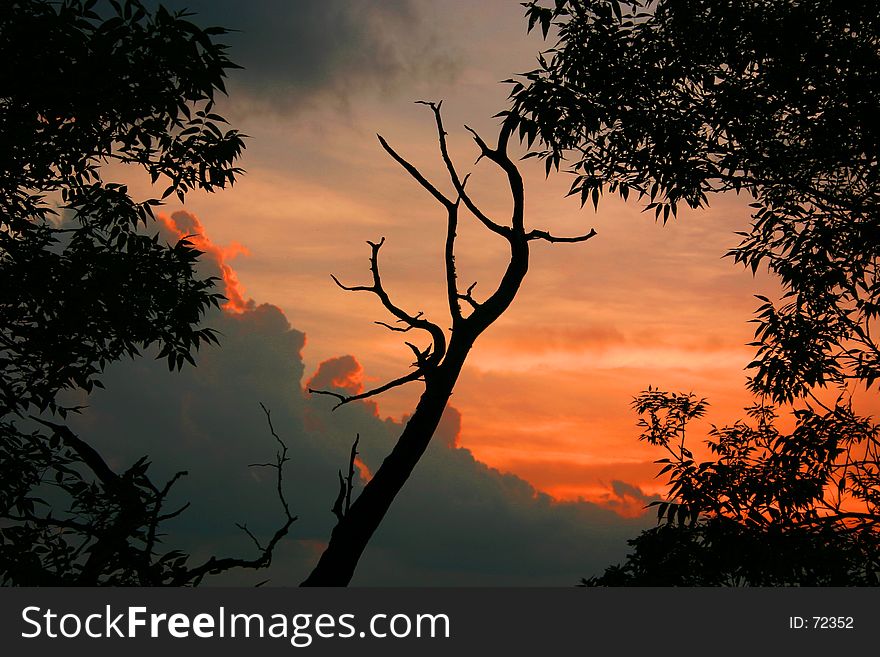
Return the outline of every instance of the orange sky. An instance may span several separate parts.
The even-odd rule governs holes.
[[[633,396],[649,385],[707,396],[712,407],[704,422],[692,428],[695,443],[709,424],[733,421],[750,401],[743,388],[753,328],[747,323],[757,303],[752,294],[776,294],[775,283],[720,258],[748,222],[747,198],[717,197],[708,211],[684,212],[664,228],[636,205],[605,197],[597,213],[563,197],[569,182],[563,173],[545,181],[540,164],[530,160],[521,166],[526,177],[527,225],[570,235],[595,227],[599,236],[584,244],[533,245],[530,273],[512,308],[477,342],[451,402],[463,415],[460,442],[486,464],[515,473],[557,498],[605,500],[613,479],[629,482],[652,494],[661,490],[652,461],[661,455],[637,442],[636,418],[629,406]],[[443,12],[422,4],[451,61],[449,75],[406,79],[389,89],[360,88],[344,99],[330,90],[293,110],[267,106],[231,81],[231,98],[218,108],[249,138],[242,164],[248,172],[233,189],[213,195],[191,195],[184,208],[196,214],[225,259],[227,283],[247,294],[229,295],[233,310],[251,299],[280,306],[295,328],[306,332],[305,360],[307,373],[329,358],[350,354],[362,365],[365,385],[400,376],[412,359],[399,337],[372,322],[390,320],[373,296],[341,292],[330,280],[331,272],[350,285],[369,281],[367,241],[386,237],[380,261],[386,288],[398,304],[440,323],[446,321],[442,254],[445,217],[436,204],[380,149],[374,134],[378,132],[445,190],[430,112],[410,102],[422,98],[442,100],[452,153],[463,171],[474,170],[470,191],[488,212],[503,215],[508,205],[507,191],[497,172],[485,163],[472,167],[477,152],[461,124],[468,123],[490,140],[496,121],[490,117],[505,106],[505,87],[496,82],[530,67],[541,42],[525,35],[519,3],[499,1],[455,4],[459,12]],[[458,262],[461,281],[479,281],[474,295],[491,290],[503,267],[505,246],[467,218],[460,232]],[[420,391],[419,383],[378,398],[380,413],[398,418],[411,411]],[[169,214],[182,206],[170,204],[162,210]]]

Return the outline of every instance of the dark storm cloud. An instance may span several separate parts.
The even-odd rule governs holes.
[[[269,576],[273,584],[298,584],[311,569],[330,534],[334,518],[329,511],[338,490],[336,470],[346,467],[351,442],[359,432],[361,458],[375,472],[401,432],[402,423],[378,417],[376,403],[353,403],[331,413],[335,399],[305,394],[301,383],[309,377],[302,362],[305,334],[291,327],[281,310],[269,304],[249,304],[241,314],[215,312],[205,322],[221,333],[222,347],[201,349],[196,366],[171,374],[162,362],[146,357],[114,364],[103,379],[107,389],[88,398],[89,408],[71,424],[80,435],[97,446],[115,468],[122,469],[144,454],[151,456],[153,477],[162,481],[180,469],[190,472],[178,485],[173,503],[191,502],[191,508],[167,526],[167,547],[182,547],[199,557],[253,555],[254,547],[234,523],[245,523],[259,537],[268,537],[282,520],[271,468],[248,468],[248,464],[270,461],[276,447],[259,404],[271,408],[273,425],[290,450],[285,489],[292,510],[299,518],[278,550]],[[624,557],[625,539],[636,535],[647,520],[626,520],[591,503],[557,503],[520,478],[485,466],[457,444],[462,419],[456,409],[449,408],[429,448],[366,551],[353,583],[363,585],[569,585]],[[353,356],[328,360],[313,379],[329,387],[351,392],[361,386],[362,368]],[[243,571],[224,578],[225,583],[253,584],[266,576]],[[222,258],[219,248],[203,257],[206,275],[219,273],[210,258]]]
[[[274,584],[296,584],[308,573],[332,527],[331,505],[337,491],[336,470],[345,467],[349,446],[356,432],[361,434],[360,451],[369,469],[376,470],[401,429],[401,424],[376,417],[374,405],[354,404],[331,413],[332,400],[306,397],[301,388],[303,334],[291,328],[277,307],[264,304],[240,315],[216,314],[209,322],[223,333],[223,347],[201,351],[198,366],[173,375],[160,362],[145,358],[115,365],[104,378],[108,390],[95,393],[85,414],[76,420],[75,429],[99,446],[119,469],[146,452],[152,458],[155,477],[162,479],[183,468],[191,473],[178,485],[176,502],[191,501],[193,506],[169,527],[168,547],[184,547],[204,559],[211,554],[247,555],[254,549],[233,523],[244,522],[260,537],[270,535],[281,516],[270,470],[249,468],[246,464],[270,460],[275,447],[259,407],[261,401],[271,409],[275,428],[291,449],[286,491],[294,513],[300,518],[278,550],[270,576]],[[624,520],[609,511],[588,503],[556,503],[519,478],[490,468],[456,445],[460,422],[457,411],[450,409],[429,449],[364,555],[354,583],[364,585],[420,585],[553,584],[567,586],[623,557],[626,539],[637,534],[645,520]],[[242,572],[224,580],[230,583],[249,583],[264,576]]]
[[[242,90],[251,101],[264,108],[282,112],[296,111],[330,95],[344,106],[358,93],[383,94],[393,91],[402,83],[416,79],[452,78],[457,70],[455,58],[414,0],[297,0],[288,2],[221,0],[172,0],[170,7],[188,9],[197,14],[192,20],[201,26],[216,25],[239,31],[221,38],[230,46],[230,58],[246,70],[233,72],[230,85],[234,101]]]

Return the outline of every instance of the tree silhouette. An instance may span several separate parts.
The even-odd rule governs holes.
[[[455,198],[448,198],[379,135],[379,141],[387,153],[442,206],[446,214],[446,240],[444,245],[446,293],[451,322],[449,334],[439,324],[400,308],[391,300],[381,277],[378,258],[385,239],[369,243],[371,282],[366,285],[349,286],[332,277],[343,290],[373,293],[394,318],[396,324],[380,323],[390,330],[400,332],[425,331],[432,341],[424,350],[406,341],[415,358],[412,371],[388,383],[356,395],[346,396],[331,391],[309,390],[313,393],[334,396],[338,402],[335,407],[374,396],[395,387],[416,381],[423,382],[425,390],[393,449],[358,496],[343,513],[337,504],[339,521],[333,530],[328,546],[303,586],[343,586],[349,583],[361,554],[430,442],[467,357],[476,340],[510,306],[528,270],[530,242],[537,240],[549,242],[582,242],[593,238],[595,231],[572,237],[557,237],[543,230],[525,228],[523,178],[508,152],[511,124],[503,123],[495,148],[491,147],[474,131],[469,128],[481,158],[489,161],[504,173],[513,201],[509,222],[499,223],[482,211],[466,190],[468,177],[459,174],[449,154],[439,103],[423,103],[431,109],[435,120],[440,154],[455,193]],[[475,282],[462,291],[455,262],[455,253],[459,214],[462,206],[488,230],[508,243],[510,258],[497,288],[481,301],[474,296]]]
[[[541,67],[512,82],[512,108],[507,115],[530,144],[537,143],[549,171],[571,161],[572,194],[597,205],[602,193],[638,194],[663,222],[676,213],[679,202],[701,208],[711,192],[746,191],[753,199],[753,223],[730,255],[754,270],[766,265],[788,290],[782,308],[762,298],[760,352],[751,389],[788,402],[815,386],[854,377],[870,384],[877,378],[880,361],[869,329],[880,302],[876,258],[880,240],[877,224],[880,190],[877,168],[880,133],[873,118],[880,112],[880,17],[873,2],[779,2],[562,0],[547,8],[534,1],[526,6],[531,26],[540,25],[546,36],[554,23],[560,40],[541,60]]]
[[[695,208],[705,205],[711,192],[746,191],[753,199],[752,225],[728,256],[756,271],[765,265],[780,281],[785,292],[779,304],[760,296],[750,390],[759,397],[747,420],[713,431],[708,442],[716,460],[697,464],[683,442],[685,424],[702,406],[694,397],[649,390],[636,399],[636,409],[650,418],[643,438],[672,452],[660,473],[670,472],[670,499],[658,508],[665,524],[637,539],[628,562],[592,583],[759,584],[876,583],[877,499],[878,481],[876,427],[852,409],[853,392],[871,388],[879,375],[880,353],[870,331],[878,315],[878,162],[880,139],[873,117],[880,111],[880,15],[872,2],[783,2],[562,0],[550,6],[531,1],[526,8],[531,26],[558,33],[558,44],[541,59],[539,68],[512,82],[510,117],[527,140],[538,144],[548,172],[570,160],[574,194],[597,205],[602,193],[638,194],[657,218],[667,222],[682,201]],[[778,405],[789,405],[796,421],[793,432],[781,431],[775,419]],[[837,402],[823,402],[820,388],[835,388]]]
[[[125,185],[105,180],[106,164],[127,165],[146,172],[154,183],[167,184],[163,198],[176,194],[182,202],[189,189],[212,191],[231,185],[240,171],[234,164],[243,147],[242,134],[220,128],[226,120],[212,112],[216,91],[224,92],[224,73],[234,67],[214,38],[226,32],[221,28],[199,29],[181,13],[146,9],[138,0],[114,1],[95,12],[96,0],[15,1],[0,4],[0,202],[0,559],[3,582],[21,584],[195,583],[207,573],[238,565],[262,566],[293,520],[284,502],[286,521],[257,561],[211,560],[210,566],[188,569],[184,555],[173,553],[156,558],[157,525],[178,512],[163,515],[162,506],[174,480],[157,487],[147,476],[148,460],[140,459],[122,474],[115,473],[93,447],[58,421],[77,409],[58,396],[65,391],[92,391],[107,364],[155,345],[172,370],[190,361],[201,344],[218,342],[213,330],[199,326],[204,313],[224,297],[213,290],[215,278],[200,278],[195,269],[200,253],[185,238],[170,246],[148,232],[159,199],[133,200]],[[275,463],[280,484],[287,449],[281,450]]]
[[[650,389],[634,399],[644,433],[639,438],[666,450],[669,456],[656,462],[663,466],[659,474],[669,473],[669,499],[654,504],[658,507],[658,526],[628,542],[633,550],[623,565],[610,567],[602,576],[583,581],[585,585],[629,586],[660,585],[747,585],[751,586],[812,585],[878,585],[880,581],[880,460],[880,427],[871,420],[854,414],[851,404],[840,399],[833,407],[802,406],[794,409],[795,427],[790,433],[779,430],[775,408],[762,402],[747,409],[748,420],[711,430],[707,443],[714,459],[697,463],[684,438],[689,421],[703,414],[706,403],[690,394],[672,394]]]

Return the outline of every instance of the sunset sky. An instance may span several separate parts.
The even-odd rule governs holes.
[[[391,320],[372,295],[346,293],[332,284],[331,272],[350,285],[369,282],[367,241],[386,237],[380,263],[386,288],[398,304],[446,326],[442,249],[446,220],[441,208],[383,152],[376,132],[446,190],[431,114],[415,100],[441,100],[452,153],[462,172],[472,171],[471,193],[491,216],[508,213],[508,189],[489,163],[473,165],[477,152],[464,123],[493,141],[508,91],[502,80],[532,68],[543,41],[526,33],[522,7],[514,0],[431,0],[252,2],[174,0],[166,5],[192,8],[200,25],[219,24],[241,31],[223,38],[243,70],[234,72],[217,110],[249,137],[241,164],[247,172],[233,189],[210,195],[192,193],[183,206],[171,202],[163,208],[166,235],[200,232],[207,268],[223,273],[230,303],[225,315],[209,319],[225,336],[218,354],[202,353],[198,370],[174,378],[148,362],[127,364],[109,373],[108,392],[95,395],[82,425],[109,435],[143,435],[151,453],[200,454],[208,463],[220,458],[210,443],[240,420],[248,448],[270,450],[256,402],[263,401],[290,423],[276,426],[307,438],[289,440],[294,461],[315,458],[314,482],[326,476],[326,492],[314,492],[300,478],[291,500],[302,520],[292,529],[295,568],[304,569],[328,533],[335,475],[355,432],[361,432],[364,472],[377,467],[421,391],[418,383],[332,414],[329,399],[310,399],[301,391],[306,382],[343,385],[352,392],[406,373],[412,357],[399,336],[373,323]],[[521,167],[526,179],[527,225],[570,235],[596,228],[597,237],[584,244],[534,244],[529,274],[513,306],[478,342],[467,362],[433,453],[420,465],[370,551],[354,583],[571,583],[625,554],[624,540],[652,522],[642,511],[649,497],[664,490],[652,462],[661,455],[639,442],[630,400],[649,385],[707,396],[712,407],[704,422],[692,427],[695,444],[710,424],[732,422],[750,400],[743,388],[757,294],[777,295],[775,283],[721,258],[748,223],[747,197],[715,197],[706,211],[684,212],[663,227],[636,204],[605,196],[596,211],[564,197],[570,181],[562,172],[545,179],[541,164],[529,159]],[[476,280],[475,296],[491,291],[505,264],[505,245],[467,216],[462,219],[457,264],[464,285]],[[494,546],[518,542],[518,532],[537,534],[511,552],[510,563],[489,567],[480,555]],[[448,541],[426,548],[410,528],[417,520],[445,530]],[[111,416],[125,404],[143,417],[133,425]],[[120,171],[138,197],[152,193],[140,180]],[[203,494],[211,477],[195,477],[189,493]],[[179,434],[189,436],[167,450],[158,437]],[[238,465],[245,446],[223,443]],[[310,505],[322,517],[311,521],[301,507]]]

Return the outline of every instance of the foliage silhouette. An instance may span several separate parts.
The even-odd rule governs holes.
[[[787,289],[780,308],[763,297],[752,391],[790,402],[811,388],[849,380],[872,384],[880,374],[880,360],[869,328],[880,307],[876,256],[880,243],[876,216],[880,201],[880,178],[877,174],[880,138],[875,118],[880,112],[880,20],[875,3],[832,1],[785,2],[561,0],[548,7],[533,1],[526,6],[531,26],[540,25],[545,35],[554,23],[560,41],[541,58],[541,67],[512,82],[510,117],[529,144],[538,144],[548,172],[569,158],[574,176],[571,193],[595,205],[606,191],[628,198],[631,192],[649,200],[646,207],[665,222],[683,201],[695,209],[707,204],[709,192],[744,191],[753,196],[753,224],[731,256],[754,270],[766,265]]]
[[[165,486],[155,486],[148,477],[146,457],[118,475],[89,444],[49,417],[64,418],[77,408],[61,401],[62,391],[92,391],[107,364],[155,345],[170,369],[181,368],[203,343],[217,343],[214,331],[198,326],[206,311],[220,302],[212,278],[200,278],[194,270],[200,253],[184,238],[171,246],[148,234],[159,199],[134,200],[124,185],[105,180],[106,165],[131,165],[166,186],[163,198],[174,194],[182,201],[191,189],[213,191],[231,185],[241,170],[234,165],[244,146],[240,132],[220,129],[226,120],[213,112],[215,92],[225,92],[223,77],[234,66],[214,38],[226,32],[221,28],[197,28],[181,13],[147,9],[137,0],[97,5],[96,0],[14,1],[0,4],[0,184],[0,553],[0,572],[5,583],[30,584],[196,583],[204,574],[239,565],[264,565],[279,535],[255,562],[213,560],[210,567],[188,571],[184,555],[172,553],[156,559],[157,523],[172,516],[159,511],[177,475]],[[284,535],[293,520],[285,504]],[[278,454],[279,483],[284,459]]]
[[[637,397],[634,403],[644,431],[639,438],[668,451],[669,457],[658,460],[661,475],[669,472],[669,500],[652,503],[658,507],[658,526],[628,542],[633,550],[623,565],[610,567],[602,576],[583,581],[590,586],[653,585],[677,586],[716,585],[778,586],[783,585],[880,585],[880,427],[867,418],[855,415],[850,404],[840,401],[832,408],[801,407],[794,410],[795,428],[788,433],[779,430],[775,408],[760,402],[747,410],[749,419],[721,428],[713,428],[707,441],[714,459],[697,464],[685,443],[687,423],[702,414],[706,401],[650,389]]]
[[[643,437],[670,450],[671,436],[683,439],[660,473],[670,472],[671,500],[660,505],[660,516],[668,522],[636,539],[628,562],[590,583],[877,584],[877,428],[851,408],[854,391],[872,388],[879,375],[880,352],[870,332],[880,307],[877,270],[880,138],[874,118],[880,110],[880,15],[872,2],[731,2],[727,0],[560,0],[549,6],[537,1],[526,4],[530,27],[558,35],[556,46],[541,57],[539,68],[511,82],[511,108],[506,114],[550,171],[571,160],[572,194],[597,206],[602,193],[638,194],[658,220],[668,221],[682,201],[694,209],[706,205],[710,192],[745,191],[753,198],[752,226],[728,255],[755,271],[765,265],[780,281],[785,292],[779,304],[761,296],[749,387],[760,400],[749,412],[755,427],[744,421],[713,432],[709,443],[717,459],[697,465],[684,445],[684,400],[698,408],[699,399],[649,390],[635,400],[638,410],[651,416],[650,431],[665,427],[673,434],[647,433]],[[788,434],[777,428],[774,405],[791,406],[796,428]],[[835,388],[838,401],[824,405],[817,389]]]
[[[425,331],[432,341],[424,350],[409,341],[405,343],[415,357],[412,371],[390,382],[359,394],[347,396],[331,391],[313,390],[309,392],[333,396],[338,402],[334,408],[379,394],[394,387],[417,381],[424,383],[425,390],[393,449],[349,507],[350,491],[342,481],[341,496],[346,496],[346,511],[342,510],[341,499],[333,508],[339,519],[332,533],[328,546],[303,586],[343,586],[349,583],[361,554],[430,442],[470,350],[476,340],[511,304],[528,270],[530,242],[537,240],[549,242],[582,242],[593,238],[595,231],[572,237],[558,237],[539,229],[528,230],[525,224],[523,179],[508,152],[511,124],[503,123],[495,148],[491,147],[474,131],[469,128],[481,156],[504,173],[514,204],[509,222],[497,222],[482,211],[466,190],[468,176],[461,177],[449,154],[439,103],[423,103],[432,111],[436,126],[440,155],[455,193],[454,199],[445,195],[379,136],[381,146],[407,173],[441,205],[445,212],[447,229],[444,249],[447,304],[451,318],[451,328],[448,332],[419,313],[413,314],[402,309],[391,300],[380,274],[378,257],[385,240],[369,242],[371,283],[349,287],[333,277],[334,282],[343,290],[373,293],[398,324],[378,323],[395,332]],[[455,257],[459,214],[462,204],[485,228],[507,242],[511,255],[497,289],[481,301],[474,296],[475,283],[461,291]]]

